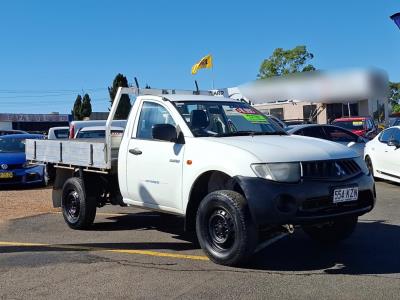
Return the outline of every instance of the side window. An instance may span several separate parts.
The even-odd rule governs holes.
[[[312,127],[307,127],[303,128],[303,135],[311,137],[319,138],[323,139],[327,139],[327,138],[321,127],[317,126],[310,126]]]
[[[383,143],[388,143],[388,142],[390,139],[393,133],[393,129],[391,128],[388,129],[384,131],[380,134],[379,141]]]
[[[400,141],[400,130],[396,128],[397,129],[393,129],[393,134],[391,139],[395,140]]]
[[[294,132],[293,134],[297,135],[301,135],[304,136],[304,134],[303,129],[301,129],[299,130]]]
[[[337,142],[356,142],[357,140],[357,136],[352,134],[351,132],[348,132],[340,128],[329,127],[325,127],[325,130],[327,134],[329,140]]]
[[[168,111],[164,107],[159,104],[145,101],[142,106],[139,119],[137,131],[136,138],[145,139],[152,139],[152,129],[153,125],[158,124],[170,124],[176,127],[176,125]]]

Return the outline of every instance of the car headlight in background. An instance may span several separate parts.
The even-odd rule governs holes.
[[[362,172],[366,175],[368,175],[370,173],[368,168],[363,158],[361,157],[356,157],[358,158],[354,158],[354,160],[360,168]]]
[[[295,162],[293,163],[268,163],[252,164],[251,167],[255,173],[258,177],[279,182],[285,182],[289,183],[298,182],[301,177],[301,170],[300,163]]]

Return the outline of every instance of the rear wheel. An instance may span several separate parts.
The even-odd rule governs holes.
[[[336,243],[347,238],[352,234],[356,227],[358,220],[358,216],[352,217],[345,217],[334,220],[326,223],[309,226],[302,226],[303,230],[309,237],[318,242],[328,244],[332,243]]]
[[[85,191],[83,181],[79,178],[74,177],[68,179],[65,183],[63,187],[62,197],[62,201],[61,206],[64,219],[68,226],[73,229],[87,229],[94,221],[96,213],[96,202],[94,198],[88,197]]]
[[[199,243],[202,248],[210,259],[214,262],[219,264],[232,266],[240,264],[244,262],[252,255],[257,244],[257,232],[251,218],[245,198],[239,193],[232,191],[223,190],[213,192],[206,196],[200,204],[197,214],[196,221],[196,230]]]

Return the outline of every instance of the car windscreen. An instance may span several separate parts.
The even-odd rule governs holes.
[[[76,137],[77,138],[105,138],[105,130],[95,130],[91,131],[79,131]]]
[[[69,136],[69,129],[56,129],[58,130],[54,130],[54,135],[57,137],[55,138],[62,139],[67,139]]]
[[[209,101],[211,102],[201,101],[183,101],[174,103],[177,109],[184,119],[195,137],[220,136],[251,135],[264,135],[280,134],[287,135],[284,130],[268,117],[246,103],[239,102]]]
[[[79,131],[76,137],[77,138],[85,139],[88,138],[105,138],[105,130],[92,130],[88,131]],[[111,130],[111,136],[121,136],[123,133],[123,131],[119,130]]]
[[[0,138],[0,153],[14,153],[25,152],[25,139],[15,138]]]
[[[345,129],[352,130],[364,130],[364,121],[360,120],[356,121],[341,121],[333,122],[332,125],[338,126]]]

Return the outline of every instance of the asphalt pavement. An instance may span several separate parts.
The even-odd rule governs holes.
[[[237,299],[297,299],[301,298],[328,299],[400,299],[400,185],[378,181],[377,186],[378,201],[375,209],[362,217],[353,236],[337,246],[323,247],[312,242],[299,230],[262,250],[243,268],[222,267],[211,262],[183,231],[182,220],[177,217],[162,215],[137,209],[109,207],[99,210],[94,226],[89,231],[73,231],[64,224],[61,213],[50,213],[14,220],[0,226],[0,299],[36,298],[68,299],[79,298],[130,298]]]

